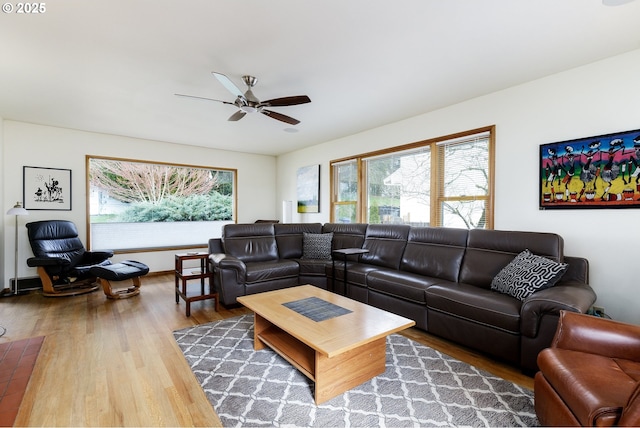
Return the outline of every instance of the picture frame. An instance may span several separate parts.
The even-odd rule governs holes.
[[[539,161],[539,206],[540,210],[555,209],[627,208],[640,208],[640,129],[627,131],[544,144],[540,146]]]
[[[320,171],[320,165],[316,164],[299,168],[297,171],[297,213],[319,213]]]
[[[57,210],[70,211],[72,207],[72,192],[71,183],[72,171],[68,169],[49,168],[43,167],[23,166],[23,194],[24,208],[28,210]]]

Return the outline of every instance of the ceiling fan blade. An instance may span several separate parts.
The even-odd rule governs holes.
[[[283,114],[268,110],[261,110],[261,113],[266,115],[274,119],[293,125],[297,125],[300,121],[289,116]]]
[[[297,96],[293,96],[278,98],[273,99],[262,102],[261,105],[266,106],[272,107],[283,106],[287,106],[303,104],[311,102],[310,98],[305,95],[301,95]]]
[[[246,114],[244,111],[240,110],[239,110],[227,119],[229,120],[227,121],[237,121],[243,118]]]
[[[174,94],[174,95],[182,97],[192,98],[210,101],[214,101],[222,103],[227,104],[233,105],[234,103],[226,101],[209,98],[197,96],[182,94],[176,94],[178,93]]]
[[[215,72],[211,72],[223,86],[231,93],[236,97],[244,98],[244,94],[228,77],[223,74]]]

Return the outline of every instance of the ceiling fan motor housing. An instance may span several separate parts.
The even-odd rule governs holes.
[[[256,85],[258,80],[256,77],[247,75],[244,75],[242,78],[245,84],[250,88]]]

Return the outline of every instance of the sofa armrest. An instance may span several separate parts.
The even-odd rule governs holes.
[[[226,305],[232,305],[237,304],[237,297],[241,296],[246,294],[246,264],[237,258],[223,253],[214,253],[209,255],[209,261],[210,271],[213,272],[212,279],[213,288],[220,294],[220,302]]]
[[[589,263],[587,259],[581,257],[577,257],[565,256],[563,261],[568,264],[568,268],[562,277],[562,281],[580,282],[585,284],[589,284]]]
[[[104,250],[102,251],[85,251],[83,254],[83,263],[91,264],[95,264],[100,263],[114,256],[114,252],[110,250]]]
[[[214,269],[223,270],[232,270],[236,272],[237,282],[242,285],[246,280],[246,266],[244,262],[237,258],[223,253],[215,253],[209,255],[209,259],[211,263],[211,267]]]
[[[27,259],[27,265],[30,267],[50,267],[54,266],[67,267],[71,265],[70,260],[64,258],[58,257],[32,257]]]
[[[537,336],[541,318],[546,314],[559,315],[561,310],[584,313],[592,306],[596,299],[596,294],[590,286],[581,282],[571,281],[561,281],[554,286],[534,293],[524,300],[521,309],[521,332],[524,336],[533,337]]]
[[[561,311],[557,330],[551,345],[553,347],[600,355],[611,358],[617,358],[635,361],[640,361],[640,326],[588,315]]]

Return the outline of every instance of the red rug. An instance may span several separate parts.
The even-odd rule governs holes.
[[[16,417],[34,367],[38,355],[45,337],[39,337],[4,343],[0,343],[0,426],[13,426]]]

